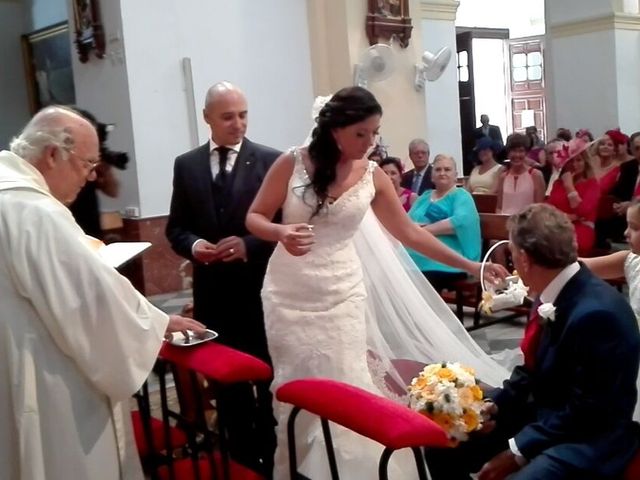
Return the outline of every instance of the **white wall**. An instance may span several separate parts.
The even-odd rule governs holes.
[[[548,47],[546,56],[548,68],[551,74],[546,78],[552,83],[553,100],[547,103],[550,124],[547,131],[552,132],[559,127],[565,127],[574,130],[581,128],[588,128],[596,135],[618,125],[618,91],[616,83],[616,57],[610,54],[615,48],[615,35],[613,31],[603,31],[568,37],[563,37],[547,40]],[[585,52],[582,56],[576,52]]]
[[[26,27],[27,31],[31,31],[50,26],[51,25],[68,19],[66,0],[23,0],[22,2],[25,6],[27,13],[27,23]]]
[[[461,175],[462,169],[462,159],[459,105],[459,96],[455,56],[456,46],[455,27],[452,21],[424,19],[421,26],[423,49],[435,53],[441,48],[447,46],[451,49],[453,53],[451,61],[441,76],[436,82],[425,82],[424,98],[426,113],[426,140],[430,143],[431,159],[438,153],[444,153],[452,155],[456,160]]]
[[[506,28],[510,30],[510,38],[516,38],[540,35],[545,34],[544,0],[460,0],[456,18],[456,26],[487,28]],[[564,0],[555,0],[551,3],[561,4]],[[604,0],[586,0],[601,2]]]
[[[149,2],[122,2],[123,29],[126,48],[126,60],[138,177],[139,203],[142,217],[161,215],[168,213],[174,157],[192,148],[190,140],[189,116],[195,108],[199,122],[198,135],[201,144],[209,136],[200,114],[206,89],[217,81],[228,80],[240,86],[248,97],[250,113],[248,138],[281,149],[300,143],[305,139],[311,125],[310,108],[313,100],[306,4],[299,0],[272,0],[268,2],[209,0],[192,0],[187,8],[181,3],[170,0],[155,0],[152,5],[153,15],[149,14]],[[191,57],[196,105],[187,102],[181,63],[183,57]]]
[[[580,0],[579,2],[575,0],[565,1],[567,0],[546,0],[545,5],[547,12],[547,18],[552,20],[551,25],[555,25],[598,17],[605,15],[611,14],[612,10],[612,2],[609,0]]]
[[[618,122],[613,127],[619,126],[624,132],[629,133],[640,130],[640,95],[637,90],[640,83],[640,31],[634,30],[617,30],[615,34],[616,56],[615,60],[617,68],[616,74],[617,84]]]
[[[0,2],[0,136],[0,149],[5,149],[13,136],[17,134],[28,120],[30,116],[20,36],[24,31],[25,11],[20,2]]]

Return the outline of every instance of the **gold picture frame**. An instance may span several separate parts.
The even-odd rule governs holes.
[[[75,104],[75,90],[71,57],[71,49],[68,22],[61,22],[21,36],[22,49],[30,110],[33,114],[47,105],[56,104]]]

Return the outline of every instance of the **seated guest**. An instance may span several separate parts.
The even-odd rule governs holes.
[[[469,479],[470,472],[479,472],[479,480],[509,478],[513,480],[608,479],[618,478],[636,452],[640,442],[632,415],[637,396],[636,381],[640,356],[640,336],[634,315],[624,296],[578,263],[573,226],[566,215],[551,206],[535,204],[509,219],[510,246],[517,271],[532,292],[541,292],[521,345],[525,364],[516,367],[503,387],[490,392],[484,409],[494,417],[467,442],[456,448],[428,451],[426,457],[433,480],[450,480]]]
[[[395,188],[401,203],[405,211],[409,211],[411,207],[419,196],[408,188],[404,188],[400,185],[402,177],[402,162],[396,157],[387,157],[378,164],[391,180]]]
[[[545,187],[542,172],[526,165],[526,157],[529,140],[525,135],[514,133],[508,138],[506,149],[509,161],[508,167],[500,176],[497,189],[498,201],[497,209],[498,213],[509,214],[517,213],[527,206],[536,203],[542,202],[544,198]]]
[[[421,225],[449,247],[470,260],[475,261],[480,260],[481,244],[479,216],[473,198],[465,189],[456,187],[457,170],[455,162],[452,157],[440,154],[435,157],[432,167],[433,171],[432,178],[435,188],[424,192],[418,199],[409,212],[410,219]],[[438,293],[445,289],[451,289],[455,282],[466,277],[466,273],[435,261],[409,249],[411,257]]]
[[[476,155],[476,165],[471,172],[466,187],[469,192],[474,193],[496,193],[498,180],[502,167],[495,159],[495,154],[499,147],[493,140],[487,137],[483,137],[477,141],[474,151]]]
[[[623,220],[627,210],[634,198],[640,197],[640,182],[638,182],[640,161],[640,132],[634,132],[629,139],[629,147],[633,158],[621,164],[619,178],[610,193],[620,202],[614,205],[614,210]]]
[[[567,214],[574,225],[578,247],[578,255],[587,256],[592,252],[595,242],[595,223],[600,196],[599,185],[594,175],[590,162],[588,148],[591,145],[580,138],[575,138],[554,151],[554,166],[560,170],[560,177],[554,182],[547,202]]]
[[[402,177],[401,186],[409,189],[420,196],[425,190],[433,188],[433,184],[431,180],[431,165],[429,164],[430,148],[428,144],[424,139],[416,138],[409,143],[409,156],[414,168],[404,173]]]
[[[615,220],[617,216],[611,205],[612,200],[611,195],[620,178],[621,164],[621,158],[627,159],[628,155],[627,147],[628,137],[618,129],[607,131],[596,143],[592,163],[593,169],[600,186],[601,198],[596,221],[596,245],[601,248],[609,248],[609,239],[620,241],[623,231],[622,225]]]
[[[609,218],[602,218],[597,223],[597,233],[600,232],[600,242],[605,247],[607,238],[617,241],[623,241],[626,227],[625,215],[633,199],[640,197],[640,183],[638,180],[640,167],[640,132],[635,132],[630,136],[629,143],[630,151],[633,156],[632,159],[621,164],[617,180],[609,194],[616,200],[612,207],[613,213]]]

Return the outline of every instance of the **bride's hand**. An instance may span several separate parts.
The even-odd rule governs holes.
[[[484,281],[489,284],[494,285],[499,285],[509,274],[505,267],[499,264],[489,262],[485,264],[484,271]],[[481,268],[481,263],[476,263],[476,271],[475,275],[478,277],[480,276]]]
[[[311,225],[303,223],[302,224],[280,225],[279,234],[279,241],[291,255],[297,256],[301,256],[309,252],[314,242],[314,236]]]

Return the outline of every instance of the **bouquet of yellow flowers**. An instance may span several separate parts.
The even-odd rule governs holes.
[[[408,388],[411,408],[431,419],[446,431],[454,444],[468,439],[468,433],[481,429],[482,425],[483,392],[476,382],[473,369],[454,363],[445,362],[427,365],[411,383]]]

